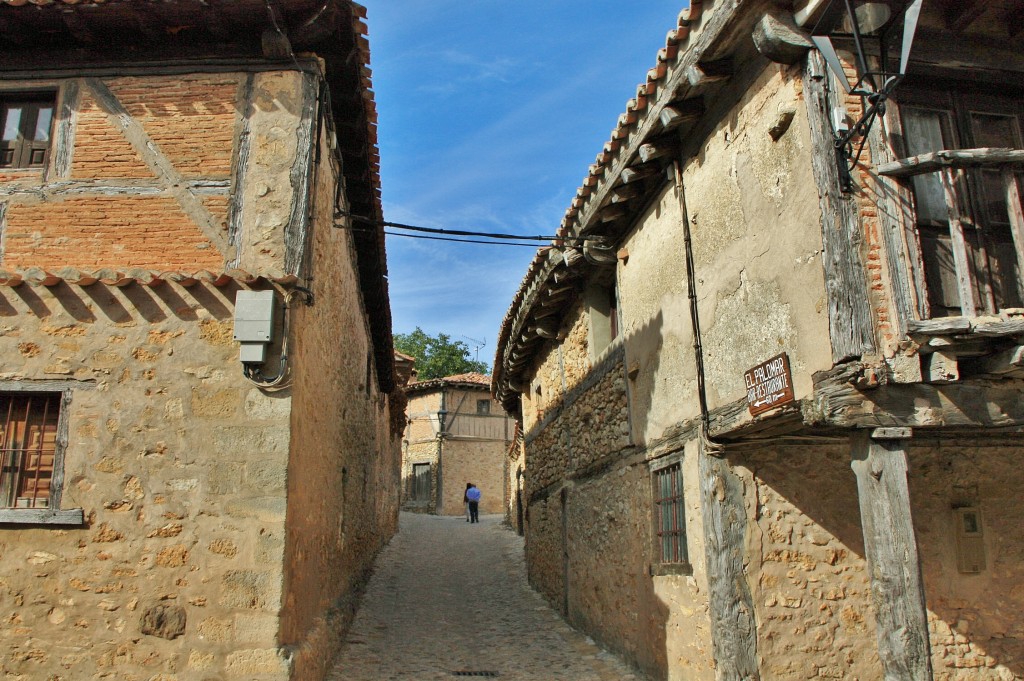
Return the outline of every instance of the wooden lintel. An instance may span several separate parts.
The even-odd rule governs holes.
[[[621,176],[623,184],[630,184],[655,175],[660,174],[661,170],[655,165],[642,164],[623,169]]]
[[[1020,381],[1002,380],[940,383],[884,384],[870,390],[863,390],[838,377],[816,386],[813,406],[804,408],[804,418],[806,423],[846,428],[905,427],[916,428],[948,428],[953,427],[986,428],[1024,427],[1024,400],[1019,399],[1024,385]]]

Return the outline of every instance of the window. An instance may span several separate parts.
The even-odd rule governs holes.
[[[683,483],[681,462],[654,471],[653,477],[655,533],[659,562],[674,564],[688,564],[688,557],[686,542],[685,515],[683,503]]]
[[[605,274],[606,281],[601,280],[590,283],[587,287],[584,294],[585,301],[588,311],[590,324],[589,343],[591,360],[595,359],[619,336],[619,316],[617,291],[614,271]]]
[[[0,518],[0,522],[55,523],[82,524],[82,509],[60,511],[61,484],[63,473],[64,442],[60,435],[64,430],[65,408],[69,397],[67,393],[55,392],[19,392],[0,392]]]
[[[477,401],[477,410],[476,408],[477,415],[490,415],[490,407],[491,405],[490,400],[482,399]]]
[[[971,316],[1024,306],[1024,281],[1017,253],[1024,251],[1020,233],[1015,236],[1009,209],[1010,183],[1020,181],[1020,165],[1005,174],[1001,165],[983,162],[970,168],[952,168],[914,174],[909,181],[916,209],[916,233],[927,303],[927,317]],[[904,150],[909,158],[944,150],[1002,148],[1021,149],[1024,108],[1021,101],[982,95],[908,88],[899,109],[903,128]]]
[[[6,97],[0,100],[0,168],[42,168],[45,164],[49,145],[54,114],[54,96],[50,94],[35,94]]]

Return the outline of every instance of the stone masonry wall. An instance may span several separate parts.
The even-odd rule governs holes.
[[[710,627],[704,590],[691,575],[652,575],[650,570],[654,555],[650,468],[642,461],[575,485],[569,492],[567,508],[569,607],[568,620],[608,647],[617,651],[654,678],[712,681],[715,677],[710,648]],[[688,534],[692,537],[700,534],[698,494],[687,495]],[[696,552],[699,543],[691,545]]]
[[[356,592],[366,576],[378,551],[397,530],[401,457],[399,433],[390,433],[389,403],[377,386],[370,334],[355,268],[356,258],[350,231],[333,228],[335,177],[324,162],[317,181],[312,236],[313,307],[294,301],[294,312],[292,442],[288,464],[288,511],[284,562],[285,592],[281,616],[280,643],[294,652],[293,680],[314,681],[325,677],[354,610]],[[322,158],[330,158],[325,144]]]
[[[1016,444],[981,446],[976,442],[949,441],[940,446],[925,444],[912,446],[909,453],[910,495],[927,602],[934,677],[937,681],[1008,681],[1024,679],[1024,567],[1024,502],[1021,497],[1019,467],[1023,449]],[[986,567],[978,574],[960,573],[957,566],[956,527],[953,512],[955,506],[977,506],[981,512]]]
[[[0,667],[11,679],[79,679],[84,671],[125,680],[208,678],[286,679],[287,666],[276,650],[285,539],[285,487],[289,439],[287,395],[266,396],[243,379],[232,334],[234,287],[216,288],[202,284],[186,289],[167,282],[161,287],[22,287],[0,289],[0,355],[6,359],[2,379],[63,379],[77,383],[71,403],[62,507],[84,509],[86,525],[62,528],[9,525],[0,528],[0,610],[9,614],[2,636]],[[143,634],[144,619],[163,612],[165,627]]]
[[[455,516],[464,514],[464,504],[463,500],[466,482],[472,482],[481,490],[480,514],[501,514],[504,510],[505,443],[501,441],[486,441],[455,439],[445,440],[443,454],[443,468],[444,482],[442,514]]]
[[[863,549],[857,486],[846,447],[771,448],[728,456],[744,484],[747,513],[747,578],[755,609],[757,628],[757,653],[764,681],[815,679],[882,679],[882,672],[877,653],[875,618]]]

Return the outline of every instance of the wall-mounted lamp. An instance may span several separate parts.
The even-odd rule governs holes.
[[[923,0],[812,0],[803,11],[818,17],[810,36],[846,93],[861,96],[865,101],[861,117],[851,126],[835,125],[835,144],[841,189],[845,194],[853,190],[852,170],[859,158],[874,120],[885,113],[886,100],[905,75]],[[854,84],[848,78],[833,43],[833,39],[853,40],[858,78]],[[897,71],[889,69],[888,50],[898,41],[900,45],[900,56]],[[869,69],[868,54],[877,54],[880,63],[877,69]],[[852,141],[856,137],[863,139],[855,153]]]

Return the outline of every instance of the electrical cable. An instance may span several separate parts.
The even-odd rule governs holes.
[[[339,211],[335,217],[348,217],[364,223],[397,229],[443,235],[484,237],[494,239],[529,241],[601,241],[606,238],[599,235],[561,236],[547,236],[543,235],[529,236],[512,234],[433,228],[379,220],[357,215],[344,211]]]
[[[535,248],[539,248],[549,244],[545,243],[532,244],[530,243],[510,243],[499,241],[490,241],[480,240],[462,239],[414,234],[406,234],[386,231],[385,235],[392,236],[419,239],[445,241],[460,243],[480,244],[506,246],[513,246]]]
[[[281,351],[278,371],[276,375],[269,377],[263,375],[260,369],[260,365],[255,363],[243,363],[243,374],[247,380],[263,390],[274,392],[290,387],[290,382],[284,382],[290,374],[290,367],[288,363],[288,340],[290,328],[290,309],[293,298],[298,294],[306,296],[306,305],[313,305],[313,292],[303,287],[296,287],[284,294],[284,314],[282,324],[282,338]]]

